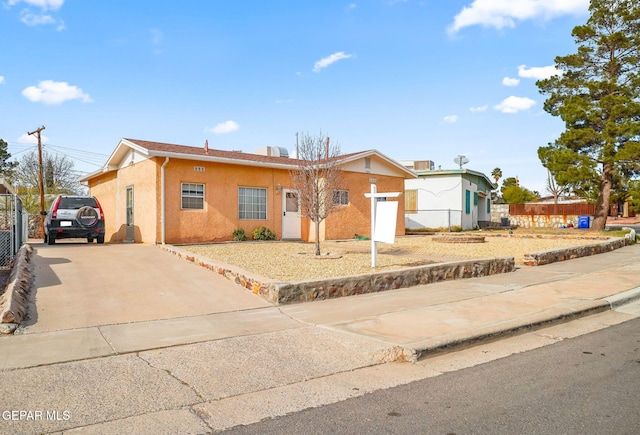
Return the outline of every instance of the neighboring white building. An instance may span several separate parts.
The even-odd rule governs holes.
[[[450,228],[456,226],[460,227],[464,230],[469,230],[488,225],[491,219],[491,193],[496,187],[488,177],[482,173],[467,169],[457,169],[453,170],[415,170],[418,179],[405,179],[405,229],[432,228]]]

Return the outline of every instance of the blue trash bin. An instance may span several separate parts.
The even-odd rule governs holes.
[[[578,228],[581,229],[588,229],[590,226],[590,217],[588,216],[578,216]]]

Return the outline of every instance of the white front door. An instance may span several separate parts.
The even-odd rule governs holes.
[[[299,208],[299,195],[296,190],[286,189],[282,189],[282,198],[283,202],[282,207],[283,212],[282,223],[282,239],[301,239],[301,218]]]

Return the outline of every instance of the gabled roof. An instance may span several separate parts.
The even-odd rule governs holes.
[[[102,169],[84,177],[79,181],[86,181],[104,173],[116,170],[132,149],[146,157],[165,157],[210,162],[214,162],[250,166],[255,166],[285,169],[295,169],[301,161],[293,158],[279,157],[233,151],[229,151],[200,147],[196,147],[133,139],[122,138]],[[342,155],[337,157],[343,164],[367,157],[376,156],[405,174],[405,178],[416,178],[415,173],[376,150],[369,150],[360,152]]]

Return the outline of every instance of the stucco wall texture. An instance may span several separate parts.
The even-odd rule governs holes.
[[[282,189],[293,188],[288,169],[281,169],[189,160],[173,158],[165,165],[165,243],[178,244],[232,241],[232,232],[238,228],[243,228],[250,238],[254,228],[264,226],[275,232],[278,239],[282,238]],[[106,223],[106,240],[110,242],[121,242],[125,240],[126,213],[126,188],[132,186],[134,197],[133,220],[135,242],[152,243],[162,243],[161,168],[165,162],[165,158],[151,158],[122,166],[116,171],[109,172],[90,180],[90,192],[100,200],[104,210]],[[370,191],[370,174],[354,172],[345,172],[345,185],[349,193],[350,204],[343,207],[324,222],[320,232],[321,239],[352,239],[355,234],[370,236],[370,199],[363,196]],[[238,187],[265,188],[267,193],[267,220],[242,220],[238,218]],[[204,185],[204,210],[181,210],[181,183],[195,183]],[[378,192],[404,191],[404,179],[399,177],[375,175]],[[301,219],[301,235],[303,240],[310,241],[316,240],[312,221]],[[399,202],[396,235],[404,234],[404,201],[401,195]]]

